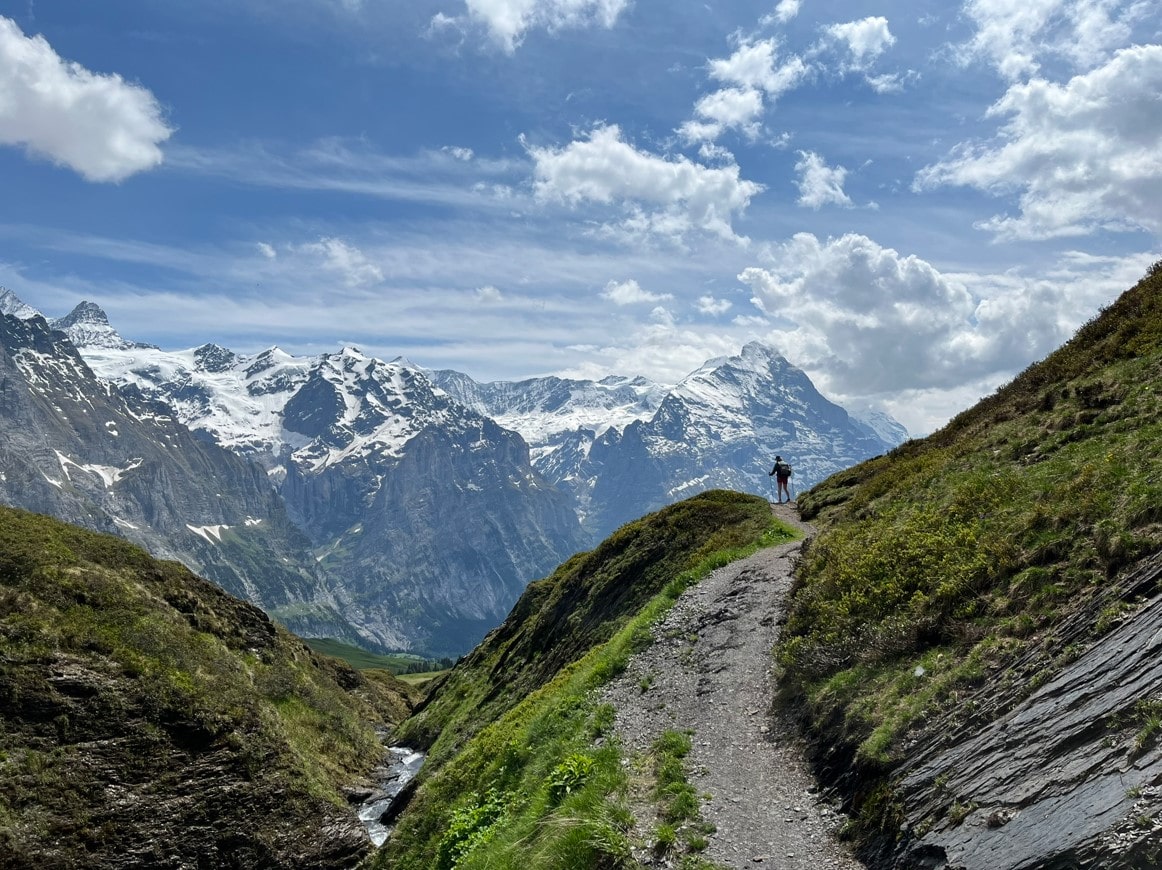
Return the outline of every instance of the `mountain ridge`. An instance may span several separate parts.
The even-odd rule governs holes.
[[[262,467],[291,521],[305,536],[313,563],[303,569],[326,578],[331,597],[362,641],[376,648],[421,650],[432,655],[461,654],[502,619],[527,582],[544,576],[569,555],[602,540],[625,522],[699,491],[720,487],[763,492],[774,451],[793,458],[800,487],[867,456],[879,454],[907,433],[886,423],[876,430],[858,422],[818,393],[804,374],[771,349],[753,342],[738,355],[712,360],[669,388],[640,377],[607,377],[598,382],[553,377],[482,385],[457,372],[428,372],[400,357],[387,363],[351,346],[312,357],[297,357],[275,347],[247,356],[212,343],[176,352],[122,339],[98,305],[85,301],[54,322],[100,379],[162,416]],[[321,626],[289,601],[279,613],[301,631],[316,632]],[[216,547],[224,521],[191,523],[204,543]],[[30,309],[9,293],[2,303],[27,314]]]

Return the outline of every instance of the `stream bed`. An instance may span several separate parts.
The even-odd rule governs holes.
[[[376,771],[375,775],[379,788],[360,804],[358,815],[366,828],[373,844],[377,847],[383,844],[390,834],[392,825],[383,823],[382,819],[408,783],[412,781],[422,766],[425,758],[424,754],[405,747],[390,746],[387,751],[383,766]]]

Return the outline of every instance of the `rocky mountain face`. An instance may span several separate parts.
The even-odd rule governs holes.
[[[120,534],[163,558],[178,559],[229,591],[254,602],[300,630],[331,632],[354,640],[356,633],[338,611],[346,606],[310,558],[307,539],[291,522],[261,467],[195,435],[174,419],[170,410],[131,390],[122,392],[97,378],[68,338],[37,315],[26,319],[0,314],[0,502],[53,516],[93,529]]]
[[[238,456],[261,488],[262,468],[286,516],[280,522],[302,534],[301,554],[281,564],[324,579],[324,604],[339,608],[365,645],[442,654],[461,654],[503,618],[525,585],[627,521],[692,494],[718,486],[773,495],[767,472],[776,452],[793,463],[800,488],[860,459],[881,453],[907,435],[893,420],[865,425],[819,395],[804,374],[766,346],[748,345],[738,356],[710,362],[672,388],[634,377],[590,381],[542,378],[515,383],[480,384],[457,372],[427,372],[402,359],[384,363],[350,347],[314,358],[294,357],[275,347],[250,357],[213,344],[175,353],[123,339],[97,305],[86,302],[49,325],[63,333],[112,396],[151,408],[147,418],[191,430],[197,443],[221,446]],[[311,636],[324,630],[318,593],[300,598],[278,594],[278,617]],[[5,292],[0,309],[30,319],[34,311]],[[269,593],[230,587],[269,607]],[[210,548],[222,545],[212,530],[200,538]],[[211,529],[231,523],[189,523],[189,527]]]
[[[97,306],[84,305],[54,324],[74,339],[88,363],[118,391],[150,401],[199,435],[198,440],[220,445],[266,471],[267,488],[306,540],[306,564],[324,577],[363,644],[390,649],[418,649],[437,654],[461,654],[501,620],[528,582],[548,572],[587,543],[567,499],[534,471],[524,440],[436,389],[419,370],[403,361],[382,362],[351,347],[315,358],[295,358],[275,347],[249,358],[212,344],[174,354],[120,339]],[[276,615],[310,636],[321,632],[292,606]]]
[[[766,477],[777,453],[794,466],[794,485],[803,490],[839,470],[892,448],[908,437],[905,429],[884,414],[862,422],[822,396],[803,372],[769,347],[751,342],[737,356],[709,361],[670,389],[643,380],[568,381],[552,378],[516,383],[474,384],[458,373],[436,372],[433,379],[450,393],[523,434],[532,446],[535,467],[549,480],[571,495],[587,530],[599,540],[625,522],[699,491],[722,488],[773,495],[773,483]]]

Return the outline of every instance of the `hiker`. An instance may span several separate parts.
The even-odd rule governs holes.
[[[791,497],[789,491],[789,480],[792,474],[792,469],[790,465],[784,462],[780,456],[776,454],[774,466],[768,476],[775,476],[777,484],[777,495],[779,504],[783,504],[783,494],[786,493],[786,502],[791,503]]]

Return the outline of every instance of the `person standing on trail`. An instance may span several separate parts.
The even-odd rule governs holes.
[[[768,476],[775,476],[777,484],[777,496],[779,505],[783,503],[783,495],[786,494],[786,500],[788,503],[792,500],[789,491],[789,481],[792,474],[792,470],[791,466],[782,460],[781,456],[776,455],[774,466]]]

